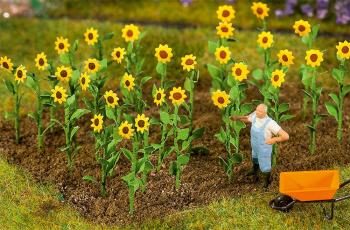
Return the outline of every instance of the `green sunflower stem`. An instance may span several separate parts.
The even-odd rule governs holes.
[[[157,172],[159,172],[161,168],[163,161],[164,149],[165,145],[165,141],[167,133],[167,129],[166,125],[162,125],[162,129],[161,133],[162,131],[161,140],[161,146],[159,150],[159,153],[157,165]]]
[[[16,144],[20,143],[19,142],[20,136],[20,127],[19,110],[20,103],[19,94],[19,84],[17,83],[15,83],[15,88],[16,86],[15,93],[15,125],[15,136]]]
[[[43,111],[41,99],[41,95],[40,82],[38,82],[37,102],[37,115],[38,113],[37,122],[37,127],[38,131],[37,135],[38,143],[38,150],[40,151],[43,147],[43,128],[42,119]]]
[[[313,71],[311,88],[313,96],[312,101],[312,125],[313,129],[311,131],[311,137],[310,150],[311,154],[314,154],[316,149],[316,128],[317,122],[316,124],[317,115],[317,111],[318,101],[316,93],[317,94],[316,89],[317,91],[316,84],[316,70],[314,69]]]
[[[189,103],[190,111],[189,117],[190,121],[189,132],[189,136],[192,136],[193,128],[193,118],[194,102],[194,86],[193,75],[191,75],[191,86],[189,94],[190,98],[189,101],[190,99],[190,105]],[[192,142],[191,140],[189,147],[190,151],[192,151]]]
[[[177,105],[175,105],[174,110],[174,122],[173,127],[176,127],[174,131],[174,144],[176,155],[176,159],[179,159],[180,155],[180,152],[177,139],[178,128],[177,125],[178,109],[179,109]],[[178,190],[180,186],[180,176],[181,166],[179,166],[176,162],[176,179],[175,184],[176,190]]]
[[[341,142],[343,137],[343,107],[344,99],[342,95],[341,96],[342,92],[340,91],[341,92],[339,96],[340,101],[339,103],[339,107],[338,120],[337,137],[338,141]]]
[[[227,153],[227,158],[228,166],[226,170],[226,175],[227,173],[229,182],[231,182],[232,174],[232,169],[231,160],[232,162],[231,145],[230,140],[231,136],[231,132],[229,122],[225,122],[226,140],[225,145]],[[226,120],[230,119],[229,117],[229,113],[228,108],[225,108],[224,115]]]

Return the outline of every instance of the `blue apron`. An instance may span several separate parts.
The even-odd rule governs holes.
[[[262,126],[262,127],[259,128],[255,126],[256,120],[256,115],[254,115],[252,119],[251,134],[251,135],[252,157],[254,162],[259,164],[260,170],[264,173],[270,172],[271,170],[272,145],[266,144],[265,142],[265,138],[264,131],[267,125],[271,120],[272,119],[268,117]]]

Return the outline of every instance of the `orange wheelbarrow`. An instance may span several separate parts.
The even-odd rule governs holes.
[[[282,172],[280,175],[280,191],[282,194],[269,202],[270,207],[276,210],[287,212],[291,210],[295,203],[312,202],[320,203],[321,206],[326,219],[331,220],[334,214],[334,209],[335,203],[346,199],[350,199],[350,194],[343,197],[334,198],[334,196],[338,190],[350,183],[350,179],[341,184],[339,183],[339,170],[323,170],[321,171],[311,171],[289,172]],[[330,213],[327,213],[324,203],[331,203],[331,208]]]

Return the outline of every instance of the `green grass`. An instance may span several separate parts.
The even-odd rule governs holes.
[[[98,226],[91,223],[85,220],[75,211],[67,205],[60,202],[58,198],[58,192],[51,186],[36,185],[28,174],[14,166],[11,166],[4,161],[0,156],[0,229],[85,229],[102,228],[102,225]]]
[[[214,27],[218,22],[216,15],[216,11],[219,5],[224,4],[224,1],[212,0],[196,0],[188,7],[183,7],[179,0],[155,1],[157,0],[119,0],[115,1],[111,0],[100,1],[92,0],[83,1],[77,0],[67,0],[65,1],[56,1],[48,7],[47,15],[57,17],[86,18],[107,19],[121,21],[133,21],[147,23],[157,23],[173,25],[182,25],[206,27]],[[303,18],[308,20],[313,23],[323,23],[323,32],[332,33],[344,33],[349,34],[348,25],[336,25],[334,16],[325,21],[321,21],[315,18],[307,18],[306,16],[297,14],[289,17],[280,18],[276,18],[274,14],[274,10],[283,8],[283,4],[275,4],[269,4],[270,10],[269,24],[273,30],[292,30],[291,25],[297,20]],[[236,11],[236,18],[232,21],[236,27],[246,29],[255,29],[259,24],[253,15],[250,8],[252,1],[238,1],[234,6]]]
[[[183,211],[166,217],[164,219],[154,220],[144,223],[140,226],[136,225],[127,226],[126,228],[161,229],[234,229],[240,228],[259,229],[263,227],[269,229],[334,229],[345,228],[350,225],[350,200],[344,201],[336,204],[335,216],[334,220],[330,221],[324,220],[320,206],[315,204],[296,204],[291,213],[283,213],[272,210],[268,205],[268,201],[277,195],[277,193],[269,192],[255,192],[250,194],[215,202],[205,207]],[[46,229],[114,229],[118,226],[106,226],[92,223],[84,219],[74,210],[67,205],[60,202],[58,197],[58,191],[51,186],[47,185],[39,185],[33,182],[33,180],[28,174],[14,166],[9,165],[4,159],[0,158],[0,221],[2,229],[42,229],[44,225]],[[350,166],[341,168],[342,180],[350,178]],[[349,187],[347,187],[339,196],[349,193]]]

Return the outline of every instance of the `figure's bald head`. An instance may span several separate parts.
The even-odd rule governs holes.
[[[261,119],[265,117],[266,117],[267,113],[267,106],[264,104],[259,104],[256,108],[256,116]]]

